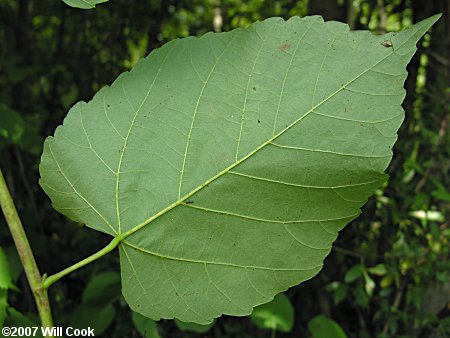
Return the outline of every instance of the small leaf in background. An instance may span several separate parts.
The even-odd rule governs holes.
[[[280,293],[270,302],[256,307],[250,317],[251,319],[259,328],[275,330],[283,332],[289,332],[292,330],[294,319],[294,309],[288,297],[284,294]]]
[[[97,307],[101,307],[110,304],[116,300],[121,295],[120,290],[121,285],[120,282],[120,276],[118,272],[112,271],[107,271],[98,274],[91,279],[87,285],[83,292],[82,299],[83,304],[92,306]]]
[[[90,9],[95,8],[96,5],[102,3],[110,1],[108,0],[63,0],[63,2],[72,7],[83,9]]]
[[[390,275],[385,276],[381,281],[380,284],[381,288],[386,288],[390,286],[391,284],[392,286],[393,281],[393,277]]]
[[[371,277],[369,275],[366,270],[363,270],[363,271],[365,290],[368,296],[371,297],[375,288],[375,283]]]
[[[17,287],[14,285],[10,269],[8,260],[3,248],[0,247],[0,289],[12,289],[18,291]]]
[[[445,187],[439,184],[438,187],[438,189],[432,192],[431,195],[436,198],[441,200],[444,201],[450,202],[450,192],[447,191]]]
[[[336,281],[331,283],[326,287],[326,291],[332,292],[334,304],[337,305],[343,300],[346,298],[348,291],[348,286],[345,284]]]
[[[114,271],[107,271],[95,275],[89,282],[85,288],[82,295],[82,304],[77,307],[70,318],[70,325],[81,329],[90,326],[94,328],[96,335],[99,335],[107,329],[113,322],[116,312],[113,304],[120,296],[120,275]]]
[[[374,266],[367,269],[367,271],[371,274],[379,276],[383,276],[386,275],[387,272],[386,267],[384,264],[378,264]]]
[[[312,335],[313,338],[347,338],[347,336],[343,330],[338,323],[331,319],[323,315],[318,315],[308,322],[308,329]]]
[[[0,289],[0,328],[2,328],[7,315],[8,302],[7,301],[7,290]]]
[[[0,124],[0,140],[4,138],[7,142],[14,143],[18,143],[20,140],[23,134],[25,126],[22,117],[16,112],[12,110],[4,104],[0,103],[0,117],[1,115]]]
[[[356,283],[358,284],[354,287],[352,287],[352,290],[353,296],[355,300],[358,305],[364,308],[367,308],[369,303],[369,299],[364,287],[362,283]]]
[[[93,328],[96,336],[101,334],[110,326],[114,319],[116,313],[115,308],[111,305],[107,305],[101,308],[97,307],[92,307],[85,305],[79,305],[75,310],[70,319],[70,326],[76,328],[83,329],[89,327]]]
[[[23,267],[19,256],[16,247],[14,246],[15,245],[5,246],[4,251],[8,260],[11,276],[13,282],[16,282],[20,275],[23,270]]]
[[[157,327],[157,323],[151,319],[144,316],[136,312],[132,311],[131,314],[132,320],[136,328],[141,335],[146,338],[160,338]]]
[[[344,280],[346,281],[344,282],[350,283],[354,281],[363,275],[363,268],[360,264],[356,264],[358,265],[355,265],[346,272]]]
[[[24,117],[24,121],[25,125],[24,132],[18,144],[22,150],[28,153],[35,155],[39,155],[42,151],[42,144],[43,138],[40,133],[41,123],[39,115],[28,115]]]
[[[440,211],[436,211],[428,210],[430,211],[420,210],[416,210],[418,211],[414,211],[410,212],[410,215],[418,219],[422,220],[431,221],[442,222],[445,220],[445,216]]]
[[[214,322],[210,323],[211,324],[202,325],[194,323],[185,322],[175,319],[175,323],[176,325],[181,331],[199,333],[205,333],[209,331],[214,325]]]

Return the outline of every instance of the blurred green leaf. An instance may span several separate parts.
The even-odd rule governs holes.
[[[18,288],[14,285],[11,274],[8,260],[6,255],[2,247],[0,247],[0,288],[3,289],[12,289],[18,291]]]
[[[363,283],[357,283],[356,287],[352,288],[352,292],[356,303],[362,307],[367,308],[369,300],[366,292],[364,287],[363,289]]]
[[[308,322],[308,329],[312,335],[313,338],[347,338],[347,336],[339,324],[323,315],[318,315]]]
[[[94,276],[89,282],[84,291],[82,296],[82,300],[83,304],[98,307],[102,307],[112,303],[114,301],[121,295],[120,290],[121,286],[120,281],[120,273],[113,271],[106,271]]]
[[[7,315],[8,302],[7,301],[7,290],[1,289],[0,290],[0,328],[3,328],[3,325]]]
[[[364,276],[365,286],[365,290],[367,294],[367,295],[371,297],[375,288],[375,283],[373,280],[366,271],[364,271],[363,276]]]
[[[28,153],[30,153],[37,156],[42,152],[42,148],[43,138],[40,133],[40,129],[42,121],[40,115],[29,115],[24,118],[25,127],[23,135],[18,143],[21,149]]]
[[[285,332],[289,332],[292,330],[294,318],[294,309],[288,297],[285,294],[281,293],[274,297],[274,299],[270,302],[256,307],[250,317],[251,319],[259,328],[275,330]]]
[[[434,211],[416,210],[418,211],[414,211],[410,212],[410,215],[418,219],[423,220],[433,221],[442,222],[445,220],[445,216],[440,212],[438,211]]]
[[[345,284],[336,281],[332,283],[327,286],[327,290],[333,293],[333,297],[334,305],[337,305],[345,299],[347,295],[348,291],[348,286]]]
[[[374,275],[380,276],[384,276],[387,272],[386,267],[384,264],[378,264],[374,266],[367,269],[368,272]]]
[[[16,248],[14,245],[10,245],[6,247],[5,246],[4,250],[7,257],[10,270],[11,276],[13,282],[16,282],[20,275],[23,270],[23,267],[19,256]]]
[[[450,193],[446,190],[444,186],[440,185],[437,190],[434,191],[430,194],[434,197],[443,201],[447,201],[450,202]]]
[[[16,112],[12,110],[4,104],[0,102],[0,117],[1,115],[0,124],[0,140],[3,139],[10,143],[18,143],[23,135],[25,126],[22,117]]]
[[[358,265],[355,265],[348,270],[345,275],[344,280],[346,283],[350,283],[354,281],[363,275],[363,268],[360,264],[356,264]]]
[[[131,314],[133,323],[138,331],[142,336],[142,337],[149,338],[160,338],[158,331],[157,324],[156,322],[151,319],[144,316],[136,312],[132,311]]]
[[[81,329],[89,327],[93,328],[96,336],[101,334],[110,326],[114,319],[116,311],[112,305],[107,305],[103,307],[92,307],[85,305],[79,305],[75,310],[70,319],[70,326]]]

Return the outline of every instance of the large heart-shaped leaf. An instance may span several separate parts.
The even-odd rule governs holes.
[[[133,310],[155,319],[175,317],[187,322],[207,323],[221,314],[250,315],[253,306],[270,301],[277,293],[312,277],[319,271],[339,230],[360,214],[359,209],[375,189],[386,180],[385,170],[392,156],[391,150],[404,114],[400,105],[404,97],[405,66],[415,51],[415,43],[439,17],[430,18],[402,32],[376,36],[364,31],[349,32],[347,25],[314,17],[283,19],[275,18],[230,32],[172,41],[139,62],[132,71],[122,74],[112,85],[99,91],[89,103],[80,102],[71,109],[64,122],[46,142],[41,164],[41,185],[51,198],[55,208],[74,220],[120,239],[123,294]]]

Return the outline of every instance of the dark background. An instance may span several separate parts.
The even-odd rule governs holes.
[[[28,235],[41,271],[52,274],[86,257],[104,246],[111,239],[70,221],[52,209],[49,200],[38,185],[38,167],[43,141],[62,121],[70,107],[79,100],[90,100],[97,91],[154,49],[175,38],[202,34],[213,29],[227,31],[268,17],[318,14],[327,19],[347,22],[352,29],[369,29],[376,33],[399,30],[436,13],[443,13],[443,17],[421,41],[408,69],[409,75],[405,85],[408,94],[404,103],[406,114],[394,152],[395,156],[389,168],[390,180],[365,206],[362,215],[343,230],[319,275],[313,279],[289,290],[287,294],[295,309],[295,324],[291,333],[277,333],[277,337],[308,337],[307,324],[315,316],[322,313],[338,322],[349,337],[450,337],[450,229],[449,225],[450,199],[449,79],[450,34],[449,17],[450,2],[445,0],[374,0],[280,1],[202,0],[181,1],[167,0],[112,0],[91,10],[74,9],[57,0],[0,0],[0,163]],[[113,253],[67,276],[50,288],[50,300],[56,325],[76,324],[82,326],[102,325],[102,337],[141,337],[131,318],[130,310],[120,295],[120,287],[116,279],[119,268],[117,252]],[[18,260],[4,218],[0,222],[0,244],[7,256],[17,289],[1,295],[9,304],[6,323],[21,315],[37,322],[34,300]],[[161,337],[269,337],[274,333],[258,329],[249,319],[223,316],[206,334],[184,333],[171,321],[160,321],[158,325]],[[6,138],[1,129],[11,111],[18,113],[14,137]],[[104,275],[92,297],[82,296],[86,286],[103,271],[111,271],[110,275]],[[222,25],[212,24],[221,17]]]

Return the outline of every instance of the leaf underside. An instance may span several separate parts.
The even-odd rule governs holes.
[[[63,2],[72,7],[83,9],[90,9],[95,8],[97,4],[103,3],[108,1],[110,0],[63,0]]]
[[[285,20],[278,18],[258,22],[246,29],[172,41],[143,59],[130,71],[119,76],[112,85],[99,91],[89,103],[80,102],[71,109],[64,122],[45,143],[40,169],[40,184],[50,197],[56,209],[72,219],[99,231],[121,238],[120,249],[123,294],[132,309],[154,319],[175,317],[186,322],[208,323],[222,314],[249,315],[254,306],[270,301],[277,293],[318,274],[339,230],[360,214],[360,208],[376,188],[386,180],[385,170],[392,157],[392,148],[404,115],[401,104],[405,96],[403,84],[407,74],[405,68],[416,49],[415,44],[438,18],[432,17],[402,32],[376,36],[364,31],[349,32],[347,25],[335,22],[324,23],[320,16]]]

